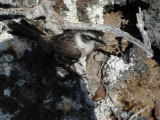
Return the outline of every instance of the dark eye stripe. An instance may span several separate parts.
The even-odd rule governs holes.
[[[91,39],[91,37],[86,35],[82,34],[82,39],[89,40]]]
[[[85,39],[86,39],[86,35],[82,34],[82,38]]]

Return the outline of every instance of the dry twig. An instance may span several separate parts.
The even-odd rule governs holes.
[[[137,23],[138,21],[137,26],[138,29],[139,27],[139,30],[141,33],[143,40],[144,45],[150,49],[151,49],[151,42],[149,38],[148,39],[147,31],[144,30],[144,26],[143,15],[143,11],[142,13],[140,6],[139,9],[139,13],[136,14],[137,18]]]
[[[147,106],[136,113],[131,116],[129,120],[131,120],[135,117],[142,112],[144,112],[148,107],[149,109],[149,105]]]
[[[0,4],[4,5],[8,4],[6,5],[16,6],[17,5],[16,1],[14,4],[12,0],[0,0]]]

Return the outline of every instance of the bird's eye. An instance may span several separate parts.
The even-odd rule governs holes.
[[[86,39],[86,35],[82,34],[82,39]]]
[[[87,40],[90,40],[90,37],[88,36],[86,36]]]
[[[90,40],[90,37],[86,35],[84,35],[83,33],[82,38],[86,40]]]

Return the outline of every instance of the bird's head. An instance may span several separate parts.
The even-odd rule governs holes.
[[[95,31],[84,31],[82,32],[81,33],[81,38],[83,42],[87,44],[87,43],[91,44],[95,44],[102,45],[106,46],[106,44],[101,40],[99,38],[102,34]]]

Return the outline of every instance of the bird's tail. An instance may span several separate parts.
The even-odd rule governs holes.
[[[42,36],[45,35],[42,31],[41,31],[35,26],[29,23],[24,19],[22,19],[21,18],[20,23],[13,21],[9,22],[7,26],[12,30],[7,32],[9,32],[9,33],[23,37],[25,37],[29,39],[31,39],[38,42],[41,38],[42,40]]]

